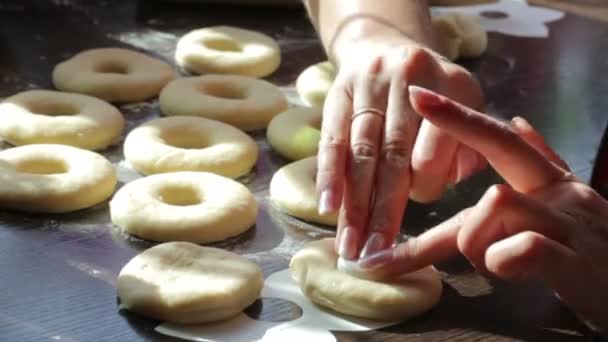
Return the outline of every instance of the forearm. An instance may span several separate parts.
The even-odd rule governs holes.
[[[432,43],[432,38],[429,9],[426,0],[305,0],[306,7],[313,23],[319,34],[330,59],[338,63],[343,56],[348,54],[349,48],[352,44],[362,40],[372,40],[376,37],[381,37],[383,42],[392,43],[390,42],[400,43],[405,40],[431,47]]]

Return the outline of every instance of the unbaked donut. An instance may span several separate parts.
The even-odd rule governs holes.
[[[114,191],[116,183],[116,173],[111,163],[102,156],[97,153],[65,145],[43,144],[35,144],[12,148],[0,152],[0,207],[29,212],[52,213],[59,213],[73,211],[93,206],[109,198]]]
[[[160,173],[180,171],[206,171],[233,178],[241,176],[249,172],[256,162],[258,155],[258,146],[252,138],[238,129],[222,122],[198,117],[182,116],[156,119],[145,123],[131,131],[126,138],[124,145],[124,151],[125,159],[139,172],[145,175]]]
[[[206,243],[222,240],[240,234],[254,225],[257,217],[257,203],[251,192],[242,184],[225,177],[205,172],[176,172],[153,175],[130,182],[121,188],[110,202],[111,219],[114,224],[129,233],[147,240],[160,241],[188,241],[198,243]]]
[[[42,90],[31,90],[19,93],[4,100],[0,105],[0,136],[13,145],[38,144],[42,143],[63,144],[93,150],[103,149],[112,144],[117,142],[120,137],[125,124],[122,114],[112,105],[96,98],[84,95]]]
[[[334,65],[330,61],[325,61],[310,66],[303,71],[298,77],[296,81],[296,89],[302,100],[309,105],[319,107],[323,107],[326,96],[336,76],[337,71]]]
[[[320,130],[322,115],[321,110],[317,108],[299,107],[293,107],[273,118],[267,129],[267,139],[272,148],[284,157],[291,160],[297,160],[316,155],[318,151],[318,146],[320,138]]]
[[[81,93],[93,96],[112,102],[133,102],[140,101],[156,96],[165,85],[176,76],[170,65],[160,60],[148,56],[142,53],[130,50],[117,48],[100,48],[81,52],[56,66],[53,71],[53,82],[56,88],[63,91]]]
[[[439,52],[452,61],[461,58],[475,58],[481,56],[487,48],[488,44],[487,34],[485,30],[475,17],[464,13],[458,13],[454,12],[438,16],[433,18],[433,29]]]
[[[315,188],[316,166],[316,157],[309,157],[291,163],[278,170],[273,176],[270,183],[270,196],[273,202],[280,208],[292,216],[308,221],[328,225],[335,226],[337,222],[337,214],[331,214],[319,215],[318,210],[319,199]]]
[[[178,42],[175,55],[178,65],[193,73],[202,74],[210,73],[233,74],[255,77],[264,77],[269,75],[277,69],[280,63],[280,51],[279,46],[273,38],[261,33],[228,26],[215,26],[194,30],[183,36]]]
[[[191,324],[212,322],[226,319],[236,315],[254,302],[260,294],[263,286],[263,273],[256,264],[236,254],[218,248],[204,247],[189,242],[170,242],[157,245],[142,252],[129,261],[120,271],[117,281],[117,291],[122,306],[129,310],[154,319],[178,323]]]
[[[325,239],[307,243],[304,247],[293,256],[290,263],[291,275],[303,292],[312,302],[335,311],[345,314],[369,319],[385,321],[402,321],[419,315],[429,310],[437,304],[442,292],[442,286],[439,274],[433,267],[428,267],[416,272],[400,276],[384,282],[362,279],[337,270],[336,265],[338,257],[334,250],[334,239]]]
[[[160,95],[160,106],[163,113],[169,115],[200,116],[224,122],[247,131],[265,128],[274,116],[287,108],[288,104],[286,97],[278,87],[266,81],[243,76],[231,75],[206,75],[197,77],[188,77],[175,80],[168,84],[162,91]]]

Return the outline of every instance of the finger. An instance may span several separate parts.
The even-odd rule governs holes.
[[[534,148],[546,158],[565,170],[570,171],[569,167],[565,161],[546,143],[544,138],[532,127],[528,121],[520,117],[514,117],[511,121],[511,126],[525,142]]]
[[[542,188],[566,176],[566,172],[547,160],[540,154],[526,143],[508,126],[495,119],[463,106],[431,91],[418,87],[410,86],[410,98],[416,112],[463,143],[482,154],[503,177],[518,191],[525,193],[529,193],[537,189]]]
[[[459,144],[449,177],[449,183],[456,184],[481,171],[487,167],[487,161],[482,155],[463,144]]]

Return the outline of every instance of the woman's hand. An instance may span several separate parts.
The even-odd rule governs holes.
[[[460,252],[481,272],[509,280],[539,278],[555,291],[560,299],[592,324],[608,333],[608,202],[598,194],[571,174],[565,164],[544,142],[543,138],[523,119],[517,117],[508,125],[421,88],[410,88],[410,98],[417,113],[459,141],[482,154],[509,184],[492,186],[474,207],[466,209],[451,219],[432,229],[393,248],[359,261],[362,266],[384,274],[401,274],[438,262]]]

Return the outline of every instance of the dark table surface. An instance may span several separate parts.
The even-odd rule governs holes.
[[[174,340],[153,331],[158,323],[118,309],[115,288],[116,275],[128,260],[151,243],[127,236],[111,226],[107,204],[64,215],[29,215],[0,210],[0,341],[33,341],[37,340],[88,341]],[[175,44],[181,35],[194,28],[218,24],[231,25],[262,31],[276,38],[282,47],[283,62],[279,70],[268,79],[293,96],[293,83],[303,68],[326,58],[302,10],[182,5],[178,6],[152,1],[5,1],[0,1],[0,98],[31,88],[52,88],[50,74],[55,64],[81,50],[106,46],[119,46],[141,50],[171,62]],[[568,14],[565,19],[551,24],[551,36],[547,39],[518,38],[491,33],[489,49],[484,58],[463,63],[481,79],[487,96],[488,112],[499,117],[507,118],[517,114],[526,117],[546,136],[548,141],[567,161],[578,176],[588,181],[608,117],[605,112],[608,107],[608,27],[603,22]],[[457,340],[482,340],[579,341],[593,339],[588,330],[542,286],[533,283],[509,284],[477,275],[462,258],[436,266],[444,273],[444,294],[439,305],[430,312],[411,321],[376,331],[362,332],[333,332],[338,341]],[[331,235],[334,231],[292,219],[275,208],[268,202],[268,183],[274,171],[287,162],[271,151],[261,131],[253,134],[262,152],[254,172],[241,180],[254,192],[261,206],[256,227],[235,239],[213,245],[251,256],[260,264],[266,275],[287,267],[290,257],[305,241]],[[500,180],[490,169],[447,192],[444,199],[432,205],[409,205],[405,233],[416,234],[476,201],[489,185]],[[120,106],[131,128],[144,121],[159,116],[157,101]],[[247,313],[257,319],[274,319],[295,310],[281,301],[264,300]],[[120,146],[102,152],[117,166],[119,186],[140,176],[125,165]]]

